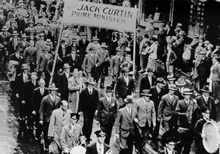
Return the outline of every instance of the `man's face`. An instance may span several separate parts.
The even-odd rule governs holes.
[[[163,84],[161,83],[157,83],[158,87],[162,89],[163,88]]]
[[[209,93],[203,92],[203,94],[205,97],[209,97],[211,95]]]
[[[169,150],[173,151],[171,150],[174,150],[175,146],[175,143],[174,142],[170,142],[166,144],[166,146]]]
[[[66,111],[68,108],[68,103],[63,103],[61,107],[63,111]]]
[[[109,97],[113,96],[112,95],[112,92],[108,92],[110,91],[106,92],[106,96]]]
[[[175,91],[171,90],[168,92],[172,95],[173,95]]]
[[[40,80],[40,84],[39,82],[41,88],[43,88],[45,85],[45,81],[43,79],[41,82]]]
[[[77,123],[77,118],[78,117],[75,116],[71,117],[70,122],[73,126],[74,125]]]
[[[152,77],[154,73],[152,72],[148,72],[148,75]]]
[[[52,90],[51,93],[51,95],[55,96],[56,95],[56,91]]]
[[[97,140],[100,144],[103,144],[105,140],[105,135],[101,135],[103,136],[99,136],[98,135]]]
[[[148,101],[150,100],[149,96],[144,96],[144,99]]]
[[[125,73],[124,71],[124,76],[126,76],[126,78],[129,74],[129,72],[127,70]]]
[[[73,73],[75,74],[73,75],[77,77],[79,72],[78,69],[74,69],[74,71]]]
[[[189,100],[190,99],[190,95],[184,95],[184,99]]]

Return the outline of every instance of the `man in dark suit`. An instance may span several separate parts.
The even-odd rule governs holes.
[[[125,106],[125,104],[123,100],[128,96],[126,95],[130,95],[134,92],[135,88],[134,82],[133,78],[128,76],[129,72],[129,70],[126,66],[125,68],[123,68],[122,72],[122,76],[118,78],[116,83],[115,92],[116,97],[119,101],[119,108],[121,108]]]
[[[111,152],[110,147],[106,144],[104,143],[106,135],[105,133],[100,130],[97,130],[95,133],[97,137],[97,142],[87,146],[86,151],[86,153],[84,154],[107,154]]]
[[[106,90],[106,96],[101,98],[98,107],[98,119],[100,123],[101,130],[104,132],[105,132],[106,136],[105,143],[108,144],[109,144],[110,139],[113,125],[115,121],[115,119],[118,109],[116,100],[113,96],[112,98],[112,89],[111,87],[107,87]]]
[[[37,74],[36,72],[32,72],[31,75],[31,80],[24,83],[24,86],[22,90],[22,94],[21,97],[22,103],[24,106],[25,117],[27,117],[27,123],[28,127],[32,127],[32,121],[31,117],[32,111],[31,109],[33,104],[32,101],[31,97],[35,88],[37,88]]]
[[[136,148],[140,151],[138,152],[142,153],[142,149],[145,144],[149,138],[149,137],[152,132],[152,131],[156,125],[156,114],[154,104],[154,102],[150,100],[150,98],[151,94],[150,94],[148,89],[144,89],[142,93],[141,92],[142,97],[136,100],[134,106],[134,107],[137,111],[137,118],[134,119],[135,123],[136,121],[136,126],[137,130],[135,135],[135,139]]]
[[[66,58],[66,63],[68,63],[71,67],[70,72],[73,72],[74,68],[78,68],[76,69],[81,70],[80,57],[77,53],[76,55],[77,48],[76,50],[76,47],[72,46],[71,49],[71,54],[68,54]]]
[[[209,86],[204,86],[202,90],[201,88],[202,95],[197,97],[196,99],[197,103],[200,108],[201,112],[206,112],[208,109],[210,112],[210,119],[217,120],[215,119],[216,117],[216,111],[215,107],[216,108],[213,97],[210,96],[211,91],[209,90]]]
[[[174,131],[170,131],[172,130],[165,132],[162,136],[162,142],[164,147],[163,151],[160,152],[160,154],[174,154],[178,153],[173,149],[175,149],[176,143],[178,140],[178,136],[179,136],[178,132]]]
[[[94,82],[92,78],[89,78],[87,82],[86,80],[87,88],[83,89],[80,95],[80,107],[83,113],[84,119],[83,129],[83,133],[87,139],[87,143],[89,143],[91,139],[90,138],[90,137],[92,130],[94,116],[96,111],[99,100],[99,95],[97,90],[93,87],[96,83]]]
[[[208,78],[210,74],[210,70],[212,63],[210,58],[208,57],[206,57],[206,53],[208,52],[203,51],[205,52],[201,51],[199,54],[201,57],[201,59],[197,68],[198,70],[199,86],[201,88],[205,85],[207,84],[207,78]]]
[[[89,43],[89,41],[87,39],[87,35],[84,31],[81,35],[82,39],[80,41],[79,39],[78,45],[79,43],[79,48],[80,54],[79,52],[80,58],[80,65],[82,65],[84,58],[86,54],[86,49]]]
[[[183,151],[183,154],[188,154],[190,153],[191,145],[192,144],[194,135],[193,134],[193,129],[198,118],[200,118],[197,114],[200,109],[195,101],[191,99],[192,92],[191,91],[189,88],[185,88],[183,91],[183,93],[184,99],[178,101],[176,108],[176,112],[178,116],[178,129],[180,133],[180,138],[181,142],[178,144],[177,148],[177,152],[180,153]]]
[[[131,154],[133,153],[133,149],[135,133],[135,125],[134,120],[137,114],[137,110],[134,108],[133,107],[133,97],[130,95],[128,95],[124,101],[126,102],[126,106],[118,110],[118,111],[115,122],[115,135],[118,140],[119,138],[120,152],[119,154]]]
[[[49,144],[48,138],[47,133],[48,135],[48,129],[50,121],[51,116],[53,111],[54,110],[60,107],[61,101],[59,97],[57,96],[56,95],[56,91],[59,89],[55,87],[55,84],[53,84],[49,86],[48,91],[49,89],[49,94],[44,97],[43,98],[41,102],[40,108],[39,110],[39,114],[40,124],[43,125],[44,138],[45,142],[45,150],[48,150]]]
[[[63,63],[64,64],[66,57],[69,53],[67,53],[67,46],[65,44],[65,40],[63,37],[60,42],[60,45],[58,49],[58,54],[61,59]]]
[[[22,64],[21,70],[22,68],[23,72],[17,75],[15,82],[16,86],[15,87],[15,92],[16,96],[19,100],[19,108],[20,118],[23,119],[24,117],[24,105],[21,103],[22,99],[22,90],[25,82],[29,81],[31,76],[30,73],[28,73],[29,68],[27,64]]]
[[[34,116],[33,122],[34,122],[37,129],[36,131],[36,135],[35,138],[38,139],[39,139],[41,131],[40,129],[39,120],[39,111],[42,99],[47,95],[48,95],[48,89],[45,88],[45,83],[44,79],[41,78],[39,81],[39,85],[41,85],[35,89],[34,90],[34,91],[32,95],[32,113]]]
[[[160,77],[156,79],[156,86],[152,87],[150,90],[150,92],[152,95],[150,99],[154,102],[155,112],[156,110],[156,115],[158,115],[158,112],[157,114],[159,104],[162,97],[162,96],[166,94],[166,90],[164,88],[164,79]],[[156,139],[158,135],[159,131],[159,126],[160,124],[158,120],[156,123],[156,127],[154,129],[153,138],[155,138]]]
[[[148,68],[147,71],[148,72],[143,73],[143,77],[141,78],[140,85],[140,90],[139,92],[141,97],[141,93],[142,93],[144,89],[151,89],[154,85],[155,87],[155,83],[156,79],[153,75],[154,75],[153,69],[152,68]]]
[[[60,74],[58,84],[59,91],[61,98],[61,100],[65,100],[68,101],[69,90],[68,89],[68,80],[70,77],[70,67],[68,63],[67,63],[65,64],[64,64],[63,68],[63,72]]]
[[[170,130],[174,130],[172,129],[176,128],[176,124],[177,120],[175,115],[175,111],[178,100],[179,100],[177,96],[174,94],[177,89],[176,86],[173,85],[169,87],[169,93],[163,96],[161,99],[158,109],[158,121],[160,121],[162,120],[163,127],[164,127],[166,131]]]

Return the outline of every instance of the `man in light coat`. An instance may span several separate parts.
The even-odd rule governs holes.
[[[62,128],[62,130],[60,138],[62,148],[62,152],[63,150],[65,154],[68,154],[72,148],[79,145],[81,140],[81,137],[85,137],[83,136],[82,135],[82,126],[81,126],[78,124],[77,123],[79,119],[79,114],[75,113],[71,113],[70,116],[70,123],[66,125]]]
[[[61,150],[61,145],[60,138],[63,125],[64,126],[68,124],[69,124],[70,118],[70,114],[72,111],[68,109],[68,102],[64,100],[63,100],[59,109],[54,110],[51,116],[51,118],[48,131],[48,138],[52,141],[51,145],[52,144],[54,148],[53,154],[59,154],[59,153]]]

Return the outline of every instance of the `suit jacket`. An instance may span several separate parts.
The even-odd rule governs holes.
[[[30,109],[31,112],[31,108],[33,104],[32,101],[31,97],[32,99],[32,94],[33,94],[35,87],[36,89],[38,85],[36,80],[35,86],[34,84],[33,84],[31,80],[28,81],[24,83],[24,88],[23,86],[22,92],[21,99],[25,101],[28,108],[26,109]]]
[[[67,53],[67,47],[65,44],[64,52],[62,46],[60,45],[58,49],[58,54],[62,61],[65,62],[66,58],[67,55],[71,53]]]
[[[164,150],[159,153],[161,154],[169,154],[167,148],[164,148]],[[174,149],[172,152],[172,154],[176,154],[177,153]]]
[[[28,47],[27,47],[24,52],[24,56],[23,54],[25,63],[30,64],[28,65],[32,64],[36,65],[37,55],[37,48],[33,47],[34,48]]]
[[[17,38],[17,46],[14,42],[13,36],[12,39],[11,37],[8,43],[8,49],[9,55],[15,52],[15,47],[18,46],[19,42],[20,42],[20,38]]]
[[[156,125],[156,114],[154,104],[152,101],[147,102],[143,99],[145,98],[139,98],[139,99],[135,101],[135,107],[137,111],[137,119],[139,120],[138,125],[141,127],[145,127],[147,123],[150,128],[152,125],[152,123]]]
[[[16,89],[15,90],[17,94],[19,94],[20,99],[21,97],[22,90],[25,82],[23,79],[23,73],[19,73],[21,74],[18,74],[15,80],[16,85]],[[31,77],[31,75],[29,72],[27,75],[28,79],[27,79],[28,81]]]
[[[37,64],[37,70],[40,72],[46,71],[45,70],[48,63],[52,58],[52,55],[48,53],[46,58],[46,55],[43,53],[42,53],[39,58],[39,60]]]
[[[103,49],[97,51],[98,63],[99,66],[105,62],[107,61],[105,60],[108,60],[107,63],[109,60],[109,52],[106,50],[101,50]]]
[[[61,99],[57,96],[55,97],[55,101],[53,102],[50,97],[49,94],[47,95],[42,99],[39,111],[39,117],[40,121],[49,122],[50,122],[50,120],[53,110],[54,110],[60,107]]]
[[[60,140],[62,148],[63,151],[68,150],[68,151],[72,149],[74,147],[78,145],[79,145],[79,139],[82,134],[83,134],[82,132],[82,128],[79,124],[75,124],[73,128],[72,128],[71,124],[69,124],[65,125],[62,129],[61,136],[60,135]]]
[[[36,111],[37,115],[39,115],[39,110],[41,103],[41,102],[44,96],[45,97],[47,94],[48,96],[48,91],[45,87],[44,89],[44,93],[42,94],[41,95],[40,88],[41,87],[36,87],[38,88],[34,89],[34,91],[32,95],[32,100],[33,104],[32,107],[32,111]]]
[[[68,87],[68,80],[64,72],[60,74],[58,84],[59,91],[61,95],[61,99],[64,100],[68,100],[68,96],[69,92]],[[69,79],[71,77],[69,74]]]
[[[91,96],[89,93],[88,88],[84,88],[86,89],[83,89],[80,95],[80,109],[84,112],[95,112],[95,111],[97,108],[97,106],[99,102],[99,94],[97,90],[98,89],[93,88]]]
[[[210,68],[212,64],[211,59],[210,59],[206,57],[204,57],[206,58],[201,60],[199,65],[198,68],[198,73],[199,77],[206,79],[209,77],[210,73]]]
[[[216,108],[213,97],[209,97],[208,100],[208,102],[206,103],[204,98],[203,96],[199,96],[196,98],[197,102],[197,103],[200,108],[201,112],[205,112],[208,108],[210,111],[210,118],[214,120],[216,120]]]
[[[92,70],[98,62],[98,56],[96,54],[92,56],[90,55],[92,54],[86,54],[82,65],[82,69],[86,72],[90,72],[88,73],[92,72]]]
[[[130,133],[134,134],[135,125],[134,120],[134,119],[137,115],[137,110],[134,108],[131,109],[131,115],[128,111],[126,106],[122,108],[118,110],[118,111],[115,122],[115,134],[119,134],[120,138],[124,138],[128,137]]]
[[[78,43],[79,45],[80,55],[84,56],[83,57],[83,59],[86,54],[86,49],[89,43],[89,41],[87,40],[85,40],[85,44],[82,39],[81,40],[80,39]]]
[[[87,146],[86,153],[87,154],[98,154],[97,144],[96,146],[97,143],[94,143],[92,144]],[[104,154],[111,148],[106,144],[104,143],[104,150],[103,154]]]
[[[155,86],[156,77],[153,76],[152,79],[151,83],[153,84],[150,85],[149,79],[147,74],[145,77],[144,75],[141,79],[140,84],[140,92],[139,90],[140,94],[141,97],[141,93],[142,93],[144,89],[149,89],[153,87],[154,86]]]
[[[77,68],[81,70],[80,61],[80,56],[76,54],[75,57],[75,58],[74,60],[72,54],[68,54],[66,57],[66,62],[64,63],[68,63],[71,67],[71,73],[75,67],[76,68]]]
[[[63,126],[68,125],[71,117],[70,118],[70,113],[72,113],[72,111],[68,109],[66,111],[64,116],[63,117],[63,112],[61,108],[57,109],[55,109],[52,113],[50,123],[49,122],[48,135],[49,137],[53,137],[53,139],[57,144],[59,147],[60,148],[61,148],[61,144],[60,140],[62,129]]]
[[[18,33],[20,33],[22,31],[24,33],[26,26],[25,20],[23,19],[16,18],[15,20],[17,23],[18,29]]]
[[[116,55],[112,57],[111,60],[110,64],[111,72],[113,75],[119,75],[120,71],[120,67],[123,60],[123,58],[122,56],[120,60],[120,57]]]
[[[125,80],[124,77],[125,76],[122,76],[118,78],[117,81],[115,91],[115,93],[117,97],[121,97],[122,99],[126,98],[127,95],[131,95],[135,88],[134,81],[130,76],[129,78],[128,85],[127,85]]]
[[[162,96],[166,94],[166,90],[165,89],[161,89],[160,93],[158,93],[156,86],[155,86],[151,88],[150,91],[150,92],[152,95],[150,98],[154,103],[156,114],[157,116],[158,107],[161,100]]]
[[[118,109],[117,102],[115,98],[111,97],[111,102],[108,102],[107,97],[104,97],[100,98],[98,106],[98,118],[101,125],[102,126],[106,125],[110,122],[113,126],[115,119]]]
[[[20,41],[19,44],[19,46],[23,49],[22,54],[23,52],[29,45],[28,41],[24,42],[25,41]]]
[[[165,121],[169,121],[172,117],[175,112],[176,106],[179,99],[178,98],[176,95],[173,95],[173,99],[171,101],[169,94],[165,94],[167,95],[164,95],[161,99],[158,109],[158,118],[161,119],[161,118]]]

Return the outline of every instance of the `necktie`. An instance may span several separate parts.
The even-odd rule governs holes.
[[[42,88],[40,89],[41,95],[43,95],[44,91]]]
[[[98,154],[101,154],[102,149],[101,145],[99,145],[99,149]]]
[[[63,118],[65,116],[65,112],[63,110]]]

